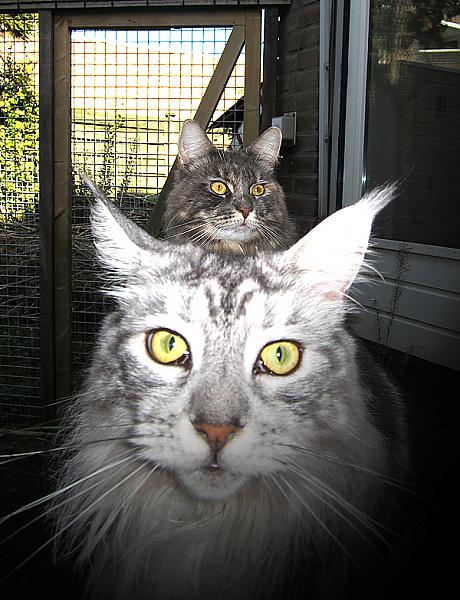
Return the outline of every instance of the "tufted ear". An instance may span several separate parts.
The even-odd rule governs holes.
[[[179,139],[178,153],[181,164],[189,166],[195,161],[205,157],[214,147],[201,127],[194,120],[186,120],[183,124]]]
[[[258,160],[267,164],[269,167],[274,168],[277,162],[282,140],[282,134],[280,129],[276,127],[270,127],[261,134],[246,150],[247,153],[253,155]]]
[[[123,278],[128,276],[137,269],[144,260],[152,261],[152,253],[160,253],[162,249],[161,243],[152,237],[124,215],[121,210],[113,204],[85,173],[81,173],[81,178],[93,193],[95,200],[92,210],[91,218],[94,238],[98,257],[103,266],[111,272]]]
[[[336,212],[319,224],[284,254],[288,269],[297,271],[310,288],[315,289],[330,300],[341,300],[346,297],[346,292],[355,279],[362,265],[368,246],[373,221],[378,212],[390,202],[398,188],[395,184],[369,191],[359,202]]]

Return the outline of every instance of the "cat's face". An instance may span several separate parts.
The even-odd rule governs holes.
[[[270,128],[244,152],[219,152],[210,142],[199,126],[189,120],[184,125],[179,142],[180,170],[174,188],[168,198],[168,204],[165,216],[166,237],[178,241],[190,240],[204,247],[213,241],[244,243],[261,240],[270,248],[286,247],[285,236],[287,216],[283,192],[274,177],[273,169],[276,163],[281,142],[281,135],[278,129]]]
[[[240,274],[209,255],[185,270],[172,264],[149,295],[145,286],[130,295],[129,303],[111,319],[114,331],[106,333],[105,347],[116,349],[117,362],[124,367],[123,378],[116,374],[107,385],[123,389],[117,411],[134,415],[133,441],[140,449],[141,456],[173,473],[190,493],[198,499],[221,500],[228,498],[249,480],[274,473],[289,453],[288,443],[301,447],[307,434],[314,444],[315,430],[324,435],[316,392],[321,389],[323,378],[333,379],[332,369],[341,363],[335,346],[341,346],[332,320],[340,322],[340,310],[336,313],[325,306],[322,311],[313,296],[302,309],[297,299],[301,292],[293,279],[286,277],[283,284],[289,289],[261,281],[261,272],[269,279],[273,276],[273,269],[250,265]],[[199,278],[193,274],[198,270],[218,269],[219,276]],[[208,441],[214,426],[214,440],[225,444],[216,452]],[[345,409],[337,407],[336,423],[346,419]],[[311,412],[308,421],[302,423],[298,414]]]
[[[344,347],[351,343],[343,329],[344,295],[360,268],[366,248],[373,216],[388,198],[388,190],[377,197],[334,214],[287,252],[240,260],[205,252],[193,246],[177,246],[154,240],[131,223],[112,206],[98,201],[94,219],[99,256],[116,278],[110,292],[118,299],[119,308],[107,319],[98,343],[89,384],[93,422],[132,423],[128,437],[143,459],[168,471],[196,500],[226,500],[253,479],[267,479],[293,462],[305,460],[293,450],[307,446],[341,456],[347,453],[345,432],[363,411],[361,398],[347,397],[347,389],[341,389],[349,355]]]

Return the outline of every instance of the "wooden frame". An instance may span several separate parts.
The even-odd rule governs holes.
[[[54,214],[55,322],[56,397],[60,399],[70,396],[72,392],[71,278],[72,274],[71,231],[71,76],[70,33],[72,29],[129,29],[142,30],[163,27],[222,26],[233,27],[233,31],[196,113],[195,118],[203,127],[207,126],[244,45],[246,45],[244,138],[246,146],[257,138],[259,131],[260,110],[261,46],[261,9],[237,10],[197,10],[185,12],[141,11],[130,13],[114,10],[107,12],[87,10],[54,14],[54,162]],[[158,223],[162,205],[161,199],[155,211],[154,223]],[[155,233],[155,224],[151,229]]]
[[[71,309],[72,271],[71,226],[71,129],[70,88],[71,68],[69,19],[65,16],[54,16],[54,23],[54,135],[54,206],[55,282],[55,327],[56,361],[56,397],[60,399],[70,396],[72,392],[72,339],[71,335],[72,321]]]
[[[40,263],[40,347],[41,369],[41,401],[43,419],[54,415],[55,386],[55,308],[54,255],[54,163],[53,159],[54,151],[53,106],[54,99],[53,80],[53,19],[50,11],[39,15],[39,183],[39,215]]]

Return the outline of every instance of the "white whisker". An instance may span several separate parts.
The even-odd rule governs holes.
[[[102,494],[95,500],[82,510],[77,516],[72,519],[63,527],[35,550],[0,581],[4,582],[11,577],[18,571],[20,570],[36,556],[56,540],[75,523],[82,518],[85,514],[91,510],[107,496],[131,478],[142,468],[144,468],[144,464],[141,464],[140,466],[114,485],[108,490]],[[86,479],[87,478],[83,478],[82,481]],[[62,493],[63,489],[59,491]]]

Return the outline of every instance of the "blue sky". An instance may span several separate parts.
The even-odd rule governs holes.
[[[231,29],[217,28],[180,28],[182,29],[154,30],[74,30],[72,34],[72,41],[97,41],[123,44],[124,45],[148,46],[164,52],[179,52],[207,54],[216,54],[220,55],[230,34]]]

